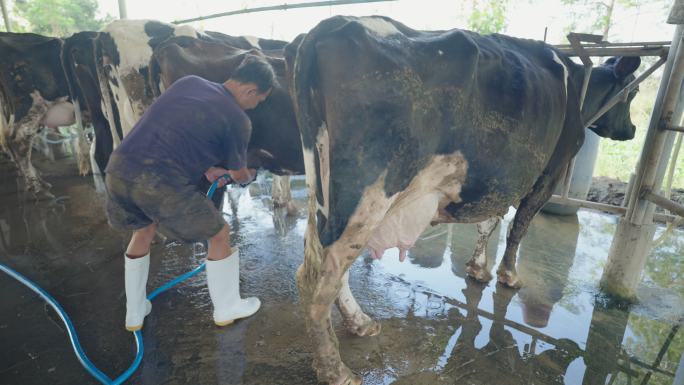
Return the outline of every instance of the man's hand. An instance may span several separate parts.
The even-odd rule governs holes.
[[[205,173],[205,177],[212,183],[218,179],[219,179],[217,187],[220,188],[231,182],[230,178],[222,178],[225,174],[230,176],[231,171],[223,168],[217,167],[210,167]]]
[[[242,168],[238,170],[228,170],[230,177],[236,182],[240,184],[247,184],[253,181],[256,176],[256,169]]]

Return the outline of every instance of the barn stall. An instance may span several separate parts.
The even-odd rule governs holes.
[[[640,71],[632,87],[662,66],[663,75],[648,128],[642,155],[623,207],[581,201],[569,197],[570,171],[553,202],[586,208],[568,216],[541,214],[534,219],[519,249],[518,271],[525,285],[518,291],[496,283],[482,284],[467,277],[466,268],[479,235],[473,224],[441,224],[427,228],[410,251],[406,262],[398,262],[399,251],[391,248],[378,262],[365,253],[349,269],[350,289],[365,312],[383,325],[380,335],[362,338],[346,332],[340,314],[332,312],[343,361],[369,384],[432,384],[471,383],[480,384],[680,383],[683,342],[679,330],[682,319],[682,231],[652,221],[675,222],[682,208],[663,199],[659,191],[681,121],[680,89],[682,84],[681,29],[676,6],[669,20],[677,25],[672,42],[610,44],[583,35],[562,49],[583,59],[626,53],[660,58]],[[203,274],[194,276],[158,298],[141,334],[145,347],[145,356],[129,381],[133,383],[173,383],[318,384],[311,362],[314,345],[305,332],[307,327],[299,301],[295,272],[302,261],[307,215],[307,189],[304,176],[291,177],[291,208],[272,208],[272,176],[263,175],[247,188],[231,188],[223,197],[223,213],[243,254],[241,269],[242,293],[262,298],[263,307],[256,315],[225,328],[216,328],[211,321],[211,306]],[[124,311],[121,254],[129,235],[111,230],[103,214],[103,193],[98,174],[87,178],[76,176],[73,141],[52,145],[58,149],[55,161],[37,155],[34,159],[56,198],[36,202],[21,191],[20,177],[9,162],[4,162],[0,262],[26,275],[54,296],[69,314],[89,359],[103,372],[114,378],[128,368],[135,355],[135,340],[121,327]],[[66,329],[56,313],[31,292],[7,276],[1,276],[4,290],[0,330],[6,343],[0,373],[3,383],[96,383],[81,366],[68,343]],[[202,244],[187,245],[160,237],[153,247],[149,282],[150,291],[202,264],[206,251]],[[497,257],[492,266],[502,258],[508,229],[514,213],[509,211],[488,243],[486,253]],[[654,202],[667,208],[671,213],[655,212]]]

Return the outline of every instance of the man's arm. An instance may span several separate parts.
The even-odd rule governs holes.
[[[238,183],[245,184],[253,181],[256,175],[256,170],[244,167],[238,170],[227,170],[231,178]]]
[[[210,167],[205,173],[206,178],[212,183],[219,178],[218,187],[222,187],[231,181],[221,177],[225,175],[229,175],[232,181],[236,182],[240,184],[245,184],[251,182],[255,178],[256,174],[256,169],[249,169],[245,167],[237,170],[231,170],[220,167]]]

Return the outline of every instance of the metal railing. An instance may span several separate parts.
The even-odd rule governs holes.
[[[584,128],[587,128],[617,103],[621,101],[642,82],[659,68],[666,63],[671,42],[652,42],[610,43],[601,41],[601,36],[597,35],[571,33],[567,36],[570,44],[554,46],[560,51],[570,56],[578,56],[582,61],[586,69],[586,74],[590,74],[593,64],[590,57],[595,56],[603,57],[624,55],[635,56],[659,56],[658,60],[607,102],[596,114],[584,122]],[[561,196],[554,194],[548,202],[605,211],[620,215],[627,215],[628,207],[618,206],[572,198],[568,197],[574,167],[575,159],[573,158],[566,168],[563,179]],[[681,216],[683,207],[667,198],[650,192],[642,192],[639,196],[652,202]],[[656,221],[669,222],[675,220],[678,216],[669,214],[654,213],[653,216]],[[585,95],[589,77],[585,76],[580,103],[581,107]],[[665,129],[684,132],[684,127],[669,125]]]

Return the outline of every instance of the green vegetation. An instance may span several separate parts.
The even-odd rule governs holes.
[[[660,81],[660,75],[654,75],[640,84],[640,90],[631,105],[631,115],[633,123],[637,126],[636,136],[633,140],[621,142],[605,139],[601,140],[598,158],[594,176],[606,176],[616,178],[626,182],[629,181],[630,175],[635,169],[641,152]],[[680,155],[675,167],[673,182],[673,187],[684,188],[684,156]],[[641,64],[644,69],[646,64]]]
[[[505,17],[508,0],[486,0],[484,1],[472,0],[472,11],[468,20],[468,28],[472,30],[483,34],[496,33],[502,32],[506,27],[506,21]]]
[[[98,4],[97,0],[16,0],[11,8],[12,32],[32,32],[44,35],[62,37],[71,35],[75,32],[87,30],[98,30],[114,18],[108,15],[102,19],[97,18]]]

